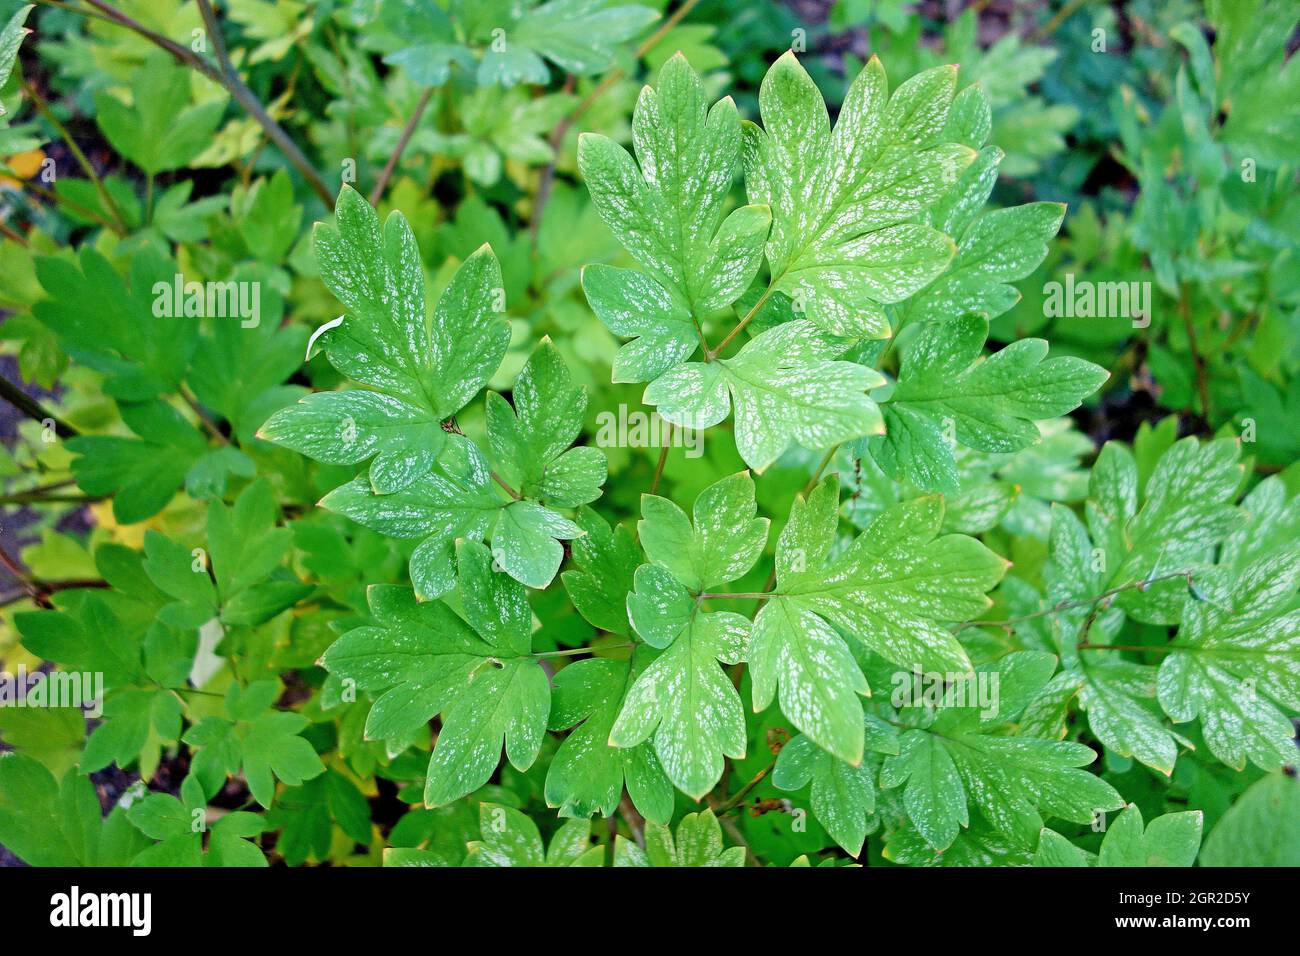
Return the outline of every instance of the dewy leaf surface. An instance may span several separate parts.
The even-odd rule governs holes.
[[[646,564],[636,571],[636,589],[628,598],[629,613],[638,634],[661,652],[641,673],[628,692],[608,738],[615,747],[633,747],[650,738],[667,777],[686,794],[698,800],[715,786],[722,774],[724,757],[743,758],[746,748],[744,712],[738,693],[719,663],[734,664],[744,659],[750,622],[739,614],[728,612],[702,613],[689,593],[665,568]]]
[[[424,268],[413,230],[400,212],[391,213],[382,226],[376,213],[359,193],[346,186],[341,190],[335,224],[319,223],[314,235],[322,279],[347,310],[341,323],[319,333],[316,342],[339,372],[373,389],[314,393],[275,414],[262,428],[259,435],[329,464],[346,465],[372,460],[369,482],[377,495],[404,490],[429,471],[443,446],[442,421],[456,414],[485,385],[504,357],[511,332],[502,314],[504,291],[500,267],[490,248],[482,246],[458,268],[430,316],[426,314]]]
[[[638,337],[622,349],[615,364],[615,381],[649,381],[690,355],[702,341],[699,326],[709,315],[732,304],[746,289],[759,268],[771,212],[763,205],[742,206],[724,215],[725,202],[740,156],[740,124],[735,105],[729,97],[709,107],[702,82],[680,53],[664,63],[655,86],[642,89],[633,120],[634,160],[621,146],[604,136],[584,134],[579,145],[579,165],[601,218],[646,272],[592,266],[584,275],[584,287],[596,315],[616,334]]]
[[[971,671],[969,655],[944,624],[979,615],[990,603],[985,595],[1001,578],[1008,564],[975,539],[960,535],[941,535],[942,500],[935,496],[905,502],[886,510],[838,556],[831,555],[838,518],[838,476],[825,477],[805,502],[797,498],[777,545],[775,596],[764,604],[756,617],[749,654],[755,710],[764,710],[780,690],[781,711],[817,744],[853,766],[861,762],[863,750],[863,712],[859,696],[870,692],[848,642],[869,650],[902,668],[961,673]]]
[[[975,315],[924,326],[906,349],[895,390],[884,405],[885,435],[872,441],[872,452],[885,472],[929,490],[955,491],[957,487],[953,441],[985,453],[1011,453],[1040,441],[1035,421],[1053,418],[1073,410],[1108,378],[1108,373],[1096,365],[1074,357],[1046,358],[1049,344],[1041,339],[1022,339],[987,358],[980,357],[988,331],[987,321]]]
[[[749,467],[762,471],[794,443],[814,450],[866,435],[879,434],[883,429],[880,410],[866,392],[885,383],[877,371],[855,363],[833,360],[834,349],[811,321],[793,321],[778,326],[749,341],[735,357],[680,364],[648,385],[644,398],[667,422],[700,430],[723,422],[734,403],[736,418],[735,437],[738,453]]]
[[[976,154],[966,145],[939,142],[953,99],[956,69],[944,66],[921,72],[889,94],[884,68],[874,56],[850,86],[833,131],[821,93],[792,52],[786,54],[767,72],[758,95],[764,128],[745,123],[745,183],[752,200],[771,206],[773,223],[766,250],[775,288],[802,303],[810,320],[834,335],[885,339],[891,333],[882,305],[904,300],[942,272],[956,251],[952,239],[932,227],[913,220],[943,196]]]
[[[531,651],[531,617],[522,586],[491,568],[492,558],[486,547],[465,541],[458,550],[458,577],[463,619],[442,601],[416,603],[409,591],[394,587],[371,588],[370,605],[376,624],[351,630],[329,647],[321,662],[325,669],[376,697],[366,722],[366,735],[377,739],[403,738],[440,713],[444,720],[429,764],[424,802],[431,807],[444,805],[483,786],[499,764],[503,745],[508,759],[517,769],[527,769],[535,760],[543,739],[550,707],[550,687],[545,673]]]

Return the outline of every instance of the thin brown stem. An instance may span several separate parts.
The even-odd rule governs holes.
[[[419,121],[423,114],[434,91],[433,86],[424,90],[412,114],[405,125],[395,149],[390,155],[369,197],[370,204],[377,207],[384,193],[396,167],[412,136]]]
[[[35,600],[39,599],[40,590],[37,586],[33,577],[25,571],[17,561],[4,546],[0,544],[0,565],[8,572],[30,597]]]
[[[735,793],[729,798],[718,804],[714,809],[715,814],[720,816],[731,809],[739,805],[750,792],[767,776],[774,766],[774,761],[760,770]]]
[[[25,92],[31,99],[38,112],[55,130],[68,146],[85,175],[93,184],[102,204],[115,221],[114,231],[121,235],[125,235],[128,229],[125,219],[94,167],[66,128],[53,113],[44,99],[34,87],[24,79],[21,84]]]
[[[72,212],[81,217],[95,223],[121,236],[118,226],[97,212],[74,201],[61,193],[50,190],[29,180],[22,183],[23,188],[30,190],[38,196],[54,204],[65,206]]]
[[[502,488],[503,488],[512,499],[516,500],[521,500],[521,495],[501,478],[501,476],[496,472],[492,470],[491,475],[492,479]]]
[[[621,797],[618,812],[623,818],[627,825],[633,841],[644,850],[645,844],[645,839],[644,835],[645,823],[644,817],[637,811],[628,795],[625,791]]]
[[[76,437],[79,433],[76,429],[64,422],[14,384],[0,376],[0,397],[9,402],[30,418],[43,423],[47,421],[52,422],[56,434],[62,438]]]
[[[577,105],[572,111],[558,122],[551,133],[549,141],[556,156],[570,129],[612,86],[627,75],[621,67],[609,71],[600,81]],[[697,4],[700,0],[685,0],[635,51],[633,59],[638,61],[657,46],[664,38]],[[555,157],[542,172],[532,216],[532,227],[534,238],[540,225],[542,213],[549,198],[555,171]]]
[[[60,0],[34,0],[34,2],[42,5],[61,9],[67,12],[86,17],[117,25],[117,21],[111,19],[98,11],[82,9],[63,2]]]
[[[105,18],[140,35],[168,53],[179,62],[194,69],[225,88],[261,127],[329,208],[334,209],[334,194],[300,149],[241,80],[227,58],[218,69],[188,48],[148,28],[103,0],[85,0],[103,14]],[[206,28],[219,52],[224,52],[224,45],[211,5],[205,0],[197,0]]]
[[[1039,43],[1054,33],[1056,29],[1085,4],[1089,0],[1069,0],[1044,26],[1031,34],[1028,42]]]
[[[778,278],[774,278],[763,294],[749,311],[725,337],[718,346],[706,352],[706,359],[711,361],[719,355],[752,320],[775,290]]]
[[[180,391],[181,397],[196,415],[207,432],[220,443],[229,445],[230,441],[221,431],[215,420],[211,417],[190,392],[188,388],[182,385]]]
[[[9,227],[6,223],[0,221],[0,234],[16,242],[25,248],[29,246],[27,238],[23,235]]]
[[[673,425],[668,423],[660,452],[652,479],[649,493],[652,495],[656,494],[661,481],[669,451]]]

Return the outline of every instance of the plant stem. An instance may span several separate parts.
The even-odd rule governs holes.
[[[89,504],[104,500],[101,496],[81,494],[44,495],[32,493],[19,492],[14,494],[0,495],[0,505],[19,505],[65,503]]]
[[[503,480],[500,475],[493,470],[490,475],[496,483],[507,492],[510,497],[516,501],[521,500],[521,495]]]
[[[38,112],[55,130],[68,146],[86,176],[93,184],[105,209],[110,213],[117,224],[110,227],[120,235],[126,235],[128,228],[119,208],[106,188],[101,178],[72,136],[49,108],[47,103],[34,86],[24,79],[22,85],[24,91],[31,99]]]
[[[1074,608],[1098,604],[1108,598],[1125,591],[1135,589],[1145,589],[1153,584],[1182,577],[1191,585],[1191,570],[1186,570],[1126,584],[1109,589],[1093,597],[1060,602],[1050,607],[1028,614],[1001,620],[982,620],[968,621],[958,625],[954,632],[959,632],[970,627],[1005,627]],[[1081,645],[1097,647],[1101,645]]]
[[[217,424],[202,407],[197,400],[190,392],[188,388],[182,385],[180,392],[181,397],[196,415],[207,432],[221,444],[229,445],[230,441],[220,430]]]
[[[706,352],[706,359],[710,361],[716,358],[731,341],[745,328],[758,312],[775,290],[776,284],[780,277],[773,279],[763,294],[749,311],[715,348]]]
[[[1155,646],[1120,644],[1099,644],[1083,643],[1078,645],[1078,650],[1097,650],[1142,651],[1160,653],[1167,653],[1174,649],[1168,646]]]
[[[585,654],[594,654],[599,651],[626,648],[634,646],[632,641],[593,647],[581,647],[555,651],[537,652],[531,656],[538,658],[549,658],[575,656]]]
[[[18,563],[3,546],[0,546],[0,563],[25,591],[27,595],[39,603],[40,599],[40,591],[34,580]]]
[[[1066,20],[1089,0],[1069,0],[1043,27],[1033,32],[1030,36],[1028,42],[1033,43],[1039,43],[1051,35]]]
[[[709,592],[702,592],[698,596],[701,600],[718,599],[759,600],[766,600],[782,596],[769,592],[737,592],[731,593]]]
[[[1206,427],[1210,426],[1210,407],[1205,359],[1199,351],[1197,338],[1191,314],[1189,297],[1185,286],[1181,286],[1178,307],[1188,341],[1193,360],[1198,394]]]
[[[95,211],[78,203],[62,194],[48,189],[29,180],[22,183],[23,188],[30,190],[40,197],[56,205],[61,205],[65,206],[74,213],[83,218],[96,223],[120,236],[125,235],[117,225]]]
[[[0,397],[9,402],[29,417],[40,422],[51,421],[57,435],[62,438],[72,438],[79,434],[77,430],[52,414],[42,405],[4,377],[0,376]]]
[[[667,426],[665,430],[664,443],[661,449],[653,476],[649,492],[652,495],[656,494],[662,477],[669,451],[673,426],[670,422]]]
[[[433,86],[424,90],[412,114],[404,127],[395,149],[390,155],[369,197],[370,204],[377,207],[385,191],[398,162],[413,135],[415,129],[434,91]]]
[[[148,28],[103,0],[85,0],[104,14],[104,18],[133,31],[167,52],[177,61],[198,71],[206,77],[224,87],[239,104],[251,115],[320,197],[328,209],[334,210],[335,197],[324,180],[285,131],[269,114],[258,99],[239,78],[228,59],[224,57],[225,47],[215,16],[208,0],[197,0],[205,25],[222,60],[221,69],[215,67],[189,49]]]
[[[97,11],[85,10],[57,0],[34,0],[34,2],[46,6],[57,8],[78,15],[99,20],[117,25],[117,22]]]
[[[772,770],[775,761],[762,769],[739,789],[733,796],[718,804],[714,809],[716,815],[720,815],[739,805],[743,800],[768,774]]]
[[[18,243],[25,248],[29,246],[27,238],[3,222],[0,222],[0,234]]]

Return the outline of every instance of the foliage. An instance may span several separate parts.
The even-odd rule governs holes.
[[[30,865],[736,866],[789,864],[1122,866],[1271,865],[1296,861],[1295,719],[1300,713],[1300,512],[1296,172],[1294,5],[1266,0],[1145,4],[1120,25],[1110,5],[1049,4],[994,36],[979,4],[939,24],[904,2],[836,3],[827,23],[802,25],[784,4],[578,0],[324,4],[116,2],[125,21],[0,1],[0,303],[9,399],[24,415],[4,453],[2,669],[26,668],[51,695],[87,674],[102,707],[88,724],[72,700],[0,711],[0,845]],[[829,56],[842,35],[878,56]]]

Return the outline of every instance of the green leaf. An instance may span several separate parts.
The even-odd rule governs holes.
[[[14,616],[15,625],[22,635],[23,646],[41,659],[63,665],[64,670],[103,675],[104,686],[109,689],[136,683],[143,674],[141,655],[143,636],[141,631],[125,625],[105,596],[97,593],[87,593],[65,611],[51,610],[20,612]]]
[[[584,289],[597,316],[616,334],[640,337],[621,351],[615,362],[615,381],[649,381],[689,356],[701,341],[700,324],[711,314],[729,306],[748,288],[758,270],[771,215],[765,206],[742,206],[724,217],[723,209],[740,153],[740,125],[735,105],[728,97],[709,108],[703,84],[680,53],[664,63],[655,88],[644,87],[633,118],[633,138],[639,164],[616,142],[598,134],[584,133],[579,142],[579,165],[599,214],[647,273],[596,266],[583,273]]]
[[[1201,844],[1203,813],[1199,810],[1166,814],[1153,820],[1149,826],[1144,826],[1141,810],[1130,803],[1105,832],[1099,855],[1095,856],[1075,846],[1063,836],[1049,829],[1042,830],[1033,865],[1047,867],[1078,867],[1094,865],[1104,867],[1190,867],[1194,863]]]
[[[688,307],[682,304],[653,276],[633,270],[598,264],[583,267],[582,285],[590,306],[600,320],[612,333],[632,340],[624,344],[613,359],[612,379],[614,383],[652,381],[690,357],[701,344],[700,332]]]
[[[309,780],[301,787],[287,790],[279,796],[275,807],[268,816],[268,825],[283,829],[276,843],[276,850],[290,866],[298,866],[310,859],[320,862],[328,861],[336,826],[353,842],[368,845],[371,841],[371,823],[369,806],[364,795],[350,779],[334,770],[327,769],[326,773]]]
[[[1291,548],[1258,558],[1242,568],[1214,593],[1215,603],[1188,596],[1180,629],[1161,665],[1156,683],[1160,702],[1168,716],[1180,722],[1200,717],[1201,731],[1211,752],[1226,764],[1240,771],[1249,760],[1268,772],[1295,760],[1295,730],[1288,715],[1300,710],[1300,608],[1296,607],[1295,594],[1300,578],[1300,551]]]
[[[378,496],[367,479],[356,479],[333,490],[320,501],[320,506],[345,516],[388,537],[421,540],[410,557],[410,575],[418,597],[432,600],[450,590],[455,583],[454,541],[458,538],[480,541],[493,529],[499,513],[506,507],[507,499],[494,485],[489,466],[476,446],[461,435],[450,435],[432,470],[398,492]]]
[[[54,332],[71,357],[106,376],[104,391],[122,401],[141,402],[179,390],[179,383],[198,340],[198,320],[157,307],[161,296],[171,297],[179,270],[176,264],[148,247],[132,257],[126,282],[103,255],[91,246],[83,246],[76,259],[39,256],[35,259],[37,276],[48,297],[33,305],[33,314]]]
[[[72,461],[72,469],[79,487],[90,495],[112,496],[113,515],[118,522],[128,524],[143,521],[165,508],[181,487],[204,473],[202,466],[210,452],[206,440],[175,408],[161,401],[119,406],[123,421],[140,439],[111,436],[79,436],[68,441],[68,450],[80,456]],[[220,472],[220,487],[193,488],[204,497],[220,493],[225,483],[224,472]]]
[[[745,180],[751,200],[771,206],[773,222],[766,249],[774,288],[802,304],[810,320],[834,335],[885,339],[891,333],[882,305],[902,301],[942,273],[955,252],[953,241],[934,228],[912,221],[947,192],[976,154],[968,146],[939,142],[953,98],[956,67],[941,67],[919,73],[889,95],[884,68],[874,56],[852,83],[832,132],[822,96],[793,53],[786,53],[769,69],[758,94],[764,129],[745,123]]]
[[[187,744],[210,749],[203,761],[195,760],[193,771],[210,794],[218,788],[211,785],[241,766],[251,794],[262,807],[270,807],[274,799],[277,779],[293,788],[326,771],[324,765],[310,743],[299,734],[310,725],[308,719],[299,713],[269,709],[281,690],[277,681],[258,681],[244,688],[232,683],[226,698],[227,718],[208,717],[187,731],[183,739]]]
[[[1020,300],[1020,294],[1011,283],[1029,276],[1046,258],[1049,241],[1058,233],[1065,214],[1065,204],[1050,202],[1035,202],[989,212],[966,227],[958,242],[956,255],[946,271],[908,301],[906,322],[942,321],[972,313],[982,314],[985,319],[992,319],[1006,312]],[[981,183],[975,183],[975,195],[950,212],[943,222],[932,222],[935,227],[942,229],[964,225],[958,217],[973,206],[976,210],[988,196]],[[985,179],[991,188],[1001,151],[994,150],[989,163],[984,162],[987,149],[967,172],[989,170]]]
[[[548,338],[544,338],[521,371],[512,392],[513,407],[495,392],[488,395],[487,414],[489,443],[495,463],[506,482],[523,496],[557,507],[576,507],[597,499],[606,476],[605,454],[593,448],[569,448],[581,432],[587,401],[586,389],[572,386],[568,367]]]
[[[546,674],[531,653],[531,615],[521,586],[491,568],[491,556],[483,545],[463,541],[458,550],[460,596],[464,612],[463,621],[443,602],[417,603],[410,592],[394,587],[373,586],[368,594],[375,625],[349,630],[325,652],[320,662],[328,671],[377,697],[366,721],[367,738],[399,741],[440,713],[443,719],[426,780],[425,803],[431,807],[444,805],[481,787],[499,764],[503,740],[508,759],[517,769],[526,770],[536,758],[543,739],[550,706],[550,689]]]
[[[858,697],[870,691],[847,643],[849,639],[900,666],[928,671],[964,673],[971,669],[970,659],[945,624],[978,616],[990,603],[984,594],[999,581],[1008,564],[972,537],[940,534],[943,501],[936,496],[899,503],[884,512],[838,556],[831,555],[838,518],[838,477],[830,474],[805,501],[797,498],[777,545],[775,592],[756,616],[749,656],[756,711],[767,708],[780,688],[782,711],[796,726],[826,750],[855,767],[863,756],[862,707]]]
[[[857,857],[860,853],[868,831],[868,822],[876,807],[876,767],[865,764],[855,767],[822,750],[806,735],[798,735],[785,744],[780,751],[773,772],[773,783],[777,788],[788,791],[800,790],[811,782],[811,811],[830,836],[852,856]],[[872,748],[890,753],[898,753],[897,732],[892,726],[869,716],[866,729],[873,735]]]
[[[491,26],[505,31],[505,42],[499,48],[493,32],[493,42],[480,61],[477,77],[480,85],[498,84],[509,87],[521,82],[540,84],[546,83],[550,75],[543,58],[568,73],[583,76],[599,73],[610,66],[621,43],[634,37],[660,16],[655,11],[639,5],[609,6],[607,0],[552,0],[539,4],[534,0],[524,4],[513,4],[501,10],[506,19],[499,23],[493,19]]]
[[[1190,867],[1195,862],[1201,841],[1203,814],[1200,810],[1166,814],[1153,819],[1149,825],[1144,826],[1142,815],[1136,805],[1130,804],[1108,828],[1099,852],[1098,865],[1104,867]]]
[[[1040,434],[1034,422],[1069,413],[1109,377],[1105,370],[1075,357],[1046,358],[1048,343],[1039,339],[1022,339],[985,359],[980,356],[989,331],[986,319],[971,315],[921,328],[906,350],[897,385],[883,409],[886,434],[870,443],[874,457],[888,474],[929,490],[954,491],[958,488],[953,442],[988,453],[1010,453],[1039,442]]]
[[[714,483],[699,494],[693,507],[694,523],[673,501],[653,495],[643,495],[641,504],[643,517],[637,526],[641,544],[650,560],[670,571],[674,578],[692,592],[704,591],[738,579],[748,572],[761,555],[766,543],[770,520],[756,517],[755,487],[749,472],[741,472]]]
[[[625,786],[641,816],[658,823],[668,823],[673,811],[673,790],[649,741],[627,749],[612,746],[608,739],[630,689],[652,655],[640,651],[634,660],[620,661],[598,658],[579,661],[562,669],[553,679],[553,697],[549,726],[553,731],[572,728],[558,748],[548,770],[545,783],[545,796],[548,806],[558,807],[560,817],[588,817],[597,812],[608,818],[616,812]]]
[[[700,812],[687,815],[679,822],[675,836],[667,826],[654,823],[647,823],[645,834],[645,850],[621,835],[616,838],[614,865],[620,867],[743,867],[745,863],[745,851],[743,847],[723,848],[721,827],[711,808]]]
[[[497,369],[509,343],[509,325],[503,320],[504,293],[499,264],[487,246],[481,248],[461,264],[438,302],[431,319],[426,316],[424,269],[413,232],[401,213],[391,213],[381,229],[378,216],[361,195],[346,185],[340,193],[335,225],[319,222],[314,235],[323,281],[348,310],[340,322],[327,324],[314,336],[338,371],[376,390],[313,394],[273,415],[258,435],[330,464],[355,464],[371,459],[370,484],[378,495],[404,490],[428,473],[445,441],[441,423],[466,405]]]
[[[0,755],[0,842],[21,859],[33,866],[75,866],[84,864],[64,828],[67,824],[61,811],[59,796],[59,784],[46,768],[30,757],[10,752]],[[67,780],[75,777],[75,772],[70,771]]]
[[[1121,659],[1116,653],[1100,651],[1078,652],[1078,644],[1086,638],[1098,644],[1117,633],[1123,613],[1103,607],[1093,616],[1093,599],[1107,590],[1107,577],[1096,559],[1088,533],[1073,511],[1062,505],[1053,505],[1048,561],[1044,571],[1051,606],[1067,606],[1052,617],[1052,629],[1067,672],[1075,680],[1068,697],[1078,694],[1080,707],[1087,713],[1089,729],[1107,749],[1121,756],[1132,757],[1168,776],[1173,772],[1180,742],[1187,743],[1169,728],[1156,703],[1156,668]],[[1081,635],[1082,626],[1091,620],[1089,635]]]
[[[260,848],[247,838],[259,835],[265,827],[265,820],[257,814],[239,811],[224,814],[209,827],[206,821],[206,800],[197,776],[190,775],[181,783],[180,799],[169,794],[152,793],[130,807],[126,814],[132,824],[147,837],[160,842],[138,854],[132,861],[132,866],[183,867],[267,867],[268,863]],[[204,852],[205,833],[208,848]]]
[[[145,532],[145,571],[158,589],[175,599],[175,603],[160,610],[159,618],[178,628],[198,627],[217,614],[225,624],[262,624],[313,591],[291,574],[279,569],[291,545],[292,533],[288,528],[276,528],[277,507],[269,485],[261,479],[245,487],[231,508],[214,501],[208,510],[207,533],[208,556],[171,541],[154,531]],[[213,572],[209,577],[208,558]]]
[[[494,560],[514,579],[530,587],[542,589],[549,585],[563,561],[563,548],[559,541],[576,538],[583,534],[579,526],[548,509],[529,501],[515,501],[508,505],[501,513],[491,540]]]
[[[989,825],[1020,847],[1035,846],[1044,816],[1057,816],[1079,823],[1091,823],[1096,813],[1124,806],[1121,796],[1099,777],[1082,769],[1096,760],[1096,752],[1081,744],[998,734],[1049,680],[1056,661],[1050,654],[1018,651],[976,671],[1000,689],[997,713],[989,717],[977,707],[947,706],[940,709],[926,729],[906,730],[900,738],[900,754],[886,758],[879,783],[888,790],[904,784],[903,805],[918,831],[934,849],[944,851],[971,822],[967,803],[973,803]]]
[[[303,207],[294,204],[293,184],[287,169],[281,167],[270,178],[257,180],[246,193],[238,224],[239,233],[249,251],[264,262],[277,265],[288,255],[291,247],[298,239]]]
[[[457,42],[453,26],[446,12],[437,5],[414,0],[386,0],[380,5],[378,23],[401,41],[400,45],[384,57],[385,63],[401,67],[413,83],[427,87],[441,86],[449,80],[453,63],[469,70],[475,66],[469,49]]]
[[[1254,783],[1236,800],[1219,821],[1206,839],[1200,855],[1200,863],[1204,866],[1275,866],[1292,867],[1300,865],[1300,835],[1294,826],[1279,826],[1279,822],[1300,819],[1300,782],[1288,772],[1278,771]]]
[[[190,74],[187,69],[173,65],[165,53],[151,55],[133,74],[130,105],[103,90],[94,95],[96,120],[115,149],[150,175],[185,166],[210,143],[224,112],[225,99],[211,99],[191,105]]]
[[[81,772],[89,774],[115,763],[120,768],[125,768],[138,761],[145,763],[144,755],[151,739],[156,747],[159,740],[174,742],[180,738],[182,709],[180,701],[174,694],[152,690],[131,690],[114,695],[104,703],[104,720],[89,736],[80,764]]]
[[[18,51],[23,39],[33,31],[24,26],[25,20],[35,5],[29,4],[18,7],[0,32],[0,87],[4,87],[9,79],[17,59]],[[4,105],[0,103],[0,118],[5,115]]]
[[[644,565],[636,571],[634,592],[628,596],[628,611],[637,633],[662,652],[643,670],[628,692],[609,736],[610,745],[630,748],[650,739],[667,776],[681,790],[698,801],[721,779],[724,757],[741,758],[747,750],[743,707],[733,684],[718,663],[734,664],[744,659],[750,621],[732,612],[702,613],[688,591],[667,570],[656,565]]]
[[[562,825],[552,837],[549,848],[544,851],[541,837],[535,822],[519,810],[485,801],[479,805],[481,840],[469,843],[466,865],[486,867],[539,867],[604,866],[604,847],[591,844],[590,822],[586,820],[571,820]]]
[[[621,524],[613,528],[592,509],[584,507],[578,510],[576,523],[584,534],[572,540],[572,557],[577,569],[563,572],[561,577],[568,595],[576,610],[592,625],[602,630],[625,635],[630,631],[626,602],[627,594],[632,590],[634,574],[642,559],[633,536]]]
[[[749,467],[762,472],[794,442],[815,451],[859,437],[884,431],[878,406],[864,393],[885,383],[879,372],[856,363],[830,359],[836,350],[811,321],[791,321],[768,330],[746,344],[735,357],[679,365],[647,386],[644,397],[667,422],[699,430],[725,421],[734,402],[736,415],[735,438],[738,452]]]
[[[1160,458],[1145,488],[1145,501],[1137,507],[1137,471],[1131,454],[1114,442],[1105,445],[1094,466],[1087,512],[1089,530],[1096,545],[1103,549],[1110,588],[1193,569],[1208,562],[1211,549],[1226,536],[1241,516],[1233,504],[1244,471],[1238,461],[1241,443],[1231,438],[1202,443],[1190,436],[1175,443]],[[1187,582],[1173,579],[1142,590],[1128,590],[1117,596],[1115,604],[1140,621],[1152,623],[1176,623],[1184,603]]]

